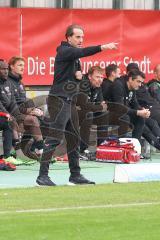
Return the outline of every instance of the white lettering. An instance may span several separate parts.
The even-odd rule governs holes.
[[[128,64],[132,62],[137,63],[141,71],[145,73],[149,74],[153,73],[153,70],[151,70],[151,59],[150,61],[149,57],[145,56],[144,55],[143,60],[133,60],[132,56],[130,59],[127,55],[125,58],[124,56],[124,62],[123,60],[125,68]]]
[[[54,57],[50,57],[49,61],[50,65],[49,72],[50,75],[54,75],[54,68],[55,58]]]
[[[34,61],[35,60],[31,57],[28,57],[28,75],[33,75],[35,70]]]
[[[35,56],[35,60],[33,57],[28,57],[28,75],[40,75],[38,74],[42,75],[46,75],[45,74],[46,65],[44,61],[39,62],[39,60],[38,55],[36,58]]]

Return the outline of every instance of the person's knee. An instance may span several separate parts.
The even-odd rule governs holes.
[[[28,115],[25,119],[24,123],[25,125],[34,126],[39,126],[39,121],[37,117],[32,115]]]

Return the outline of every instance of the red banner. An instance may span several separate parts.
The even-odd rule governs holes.
[[[52,83],[54,74],[54,63],[56,52],[56,48],[64,38],[65,31],[67,26],[73,23],[76,23],[82,25],[85,31],[84,47],[86,46],[103,44],[109,42],[118,42],[119,46],[118,50],[108,50],[86,58],[81,59],[83,67],[83,71],[87,72],[89,67],[93,65],[99,65],[104,68],[106,66],[111,63],[116,63],[120,66],[122,73],[125,72],[125,68],[129,62],[136,62],[139,64],[140,68],[146,75],[147,80],[153,77],[153,68],[159,61],[160,52],[159,48],[160,44],[160,36],[159,32],[160,26],[160,11],[148,11],[108,10],[72,10],[50,9],[0,9],[0,24],[2,31],[0,42],[0,50],[1,54],[0,58],[8,59],[14,55],[22,54],[26,59],[26,67],[24,79],[24,83],[27,85],[49,85]]]
[[[1,31],[0,42],[0,58],[8,60],[11,56],[20,54],[20,10],[18,9],[4,8],[0,8],[0,27]]]

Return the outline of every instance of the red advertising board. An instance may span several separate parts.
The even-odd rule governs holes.
[[[0,50],[1,54],[0,58],[4,58],[8,60],[11,56],[22,54],[26,61],[26,65],[24,81],[25,85],[49,85],[52,83],[54,74],[54,62],[56,53],[56,49],[62,40],[65,40],[64,34],[67,26],[73,23],[76,23],[82,25],[85,31],[84,46],[104,44],[110,42],[119,42],[118,50],[108,50],[86,58],[81,59],[84,73],[86,72],[91,65],[100,65],[102,68],[111,63],[117,63],[120,67],[123,74],[128,63],[133,61],[138,63],[141,69],[146,75],[147,80],[153,76],[153,69],[156,64],[159,63],[160,49],[160,36],[159,32],[160,26],[160,11],[110,10],[80,10],[44,9],[8,9],[0,9],[0,25],[3,33],[0,40]]]
[[[4,8],[0,8],[0,27],[1,31],[0,42],[0,58],[8,60],[11,56],[20,54],[20,10],[18,9]]]

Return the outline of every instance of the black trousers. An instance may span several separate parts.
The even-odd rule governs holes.
[[[76,105],[69,100],[60,98],[55,96],[50,96],[49,95],[47,104],[50,117],[49,130],[48,136],[46,137],[44,149],[42,156],[39,175],[48,175],[49,168],[49,164],[56,147],[60,144],[62,143],[65,133],[65,136],[67,144],[67,151],[69,163],[70,172],[72,176],[76,176],[80,174],[79,157],[79,127],[78,114],[76,109]]]
[[[160,149],[160,128],[156,120],[152,119],[153,118],[149,118],[145,120],[145,125],[144,127],[142,136],[152,145],[158,149]]]
[[[12,147],[12,132],[11,125],[10,127],[8,120],[7,122],[6,118],[2,117],[0,117],[0,130],[4,132],[2,132],[3,142],[3,150],[4,158],[6,158],[10,156],[10,152]]]
[[[154,105],[151,109],[150,107],[151,115],[150,117],[158,122],[158,123],[160,127],[160,107],[158,108],[156,107],[155,109]]]
[[[113,134],[120,136],[118,137],[122,136],[127,133],[128,129],[129,129],[129,118],[127,118],[128,122],[123,119],[120,119],[124,117],[122,116],[127,113],[127,108],[123,105],[116,103],[109,102],[107,103],[108,107],[108,111],[106,112],[90,112],[83,110],[84,109],[78,111],[79,118],[80,132],[81,142],[80,147],[80,151],[82,152],[86,149],[88,148],[89,143],[90,129],[92,124],[98,125],[97,126],[97,145],[100,145],[106,138],[108,135]],[[111,126],[111,131],[109,131],[109,130]]]
[[[121,118],[125,121],[129,123],[130,122],[132,130],[132,136],[133,138],[137,138],[140,141],[143,131],[145,125],[145,121],[142,117],[138,116],[137,116],[134,114],[126,114]]]

